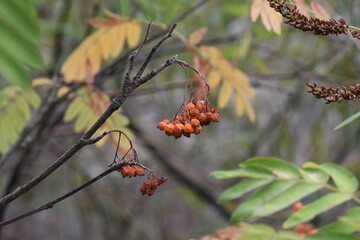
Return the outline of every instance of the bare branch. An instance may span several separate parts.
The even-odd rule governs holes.
[[[123,166],[127,164],[128,163],[119,163],[114,165],[96,177],[92,179],[80,186],[74,189],[66,194],[61,196],[56,199],[45,204],[35,209],[19,215],[13,218],[0,222],[0,227],[2,227],[30,216],[53,207],[56,204],[70,197],[78,192],[83,189],[89,186],[112,172],[117,170],[121,168]]]

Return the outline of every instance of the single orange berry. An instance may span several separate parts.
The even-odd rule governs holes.
[[[207,111],[206,116],[208,122],[212,122],[214,118],[213,113],[209,112],[208,113]]]
[[[166,123],[167,123],[171,122],[170,121],[166,119],[164,120],[162,121]]]
[[[219,113],[215,112],[214,114],[213,112],[213,121],[215,122],[219,122],[220,121],[220,117]]]
[[[199,112],[199,110],[195,108],[194,108],[190,110],[190,116],[192,117],[196,117],[196,116]]]
[[[184,130],[184,125],[179,123],[177,124],[175,124],[174,131],[176,133],[182,133],[183,128]]]
[[[218,113],[218,109],[214,108],[212,108],[211,111],[213,113]]]
[[[181,122],[183,120],[183,116],[177,115],[175,119]]]
[[[197,119],[193,118],[193,120],[192,118],[190,122],[191,124],[194,128],[198,126],[200,123],[201,122]]]
[[[202,131],[202,126],[200,125],[194,128],[194,132],[192,133],[196,134],[200,133],[201,129]]]
[[[164,121],[158,123],[158,128],[163,131],[164,129],[165,131],[165,129],[167,125],[168,124]]]
[[[194,129],[190,123],[186,123],[184,127],[184,132],[188,133],[192,133],[194,130]]]
[[[170,123],[166,126],[165,131],[168,135],[172,135],[174,132],[174,126],[175,128],[174,124]]]
[[[191,103],[186,104],[188,105],[186,106],[189,111],[190,111],[195,108],[195,105],[194,104],[190,102]]]
[[[304,207],[302,203],[301,202],[297,202],[295,203],[294,204],[292,209],[292,213],[294,213],[298,211]]]
[[[183,116],[184,121],[189,121],[190,119],[190,115],[188,113],[184,113]]]
[[[195,106],[198,110],[202,110],[204,107],[203,101],[197,101]]]
[[[174,132],[173,136],[176,138],[176,139],[181,137],[182,136],[182,132]]]
[[[197,114],[196,118],[201,122],[208,120],[207,119],[206,114],[204,113],[201,113]]]

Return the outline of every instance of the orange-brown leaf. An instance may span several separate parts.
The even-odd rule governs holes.
[[[297,8],[301,14],[305,15],[306,17],[310,17],[309,10],[308,12],[308,7],[305,1],[303,0],[293,0],[294,4],[296,4]]]
[[[120,23],[120,20],[110,19],[95,18],[91,18],[87,20],[89,21],[88,22],[91,26],[96,27],[111,27],[116,25]]]
[[[197,44],[202,40],[205,35],[207,31],[208,30],[204,27],[203,27],[201,28],[200,28],[192,33],[189,37],[188,43],[192,45],[196,45]]]
[[[312,1],[311,1],[310,5],[316,16],[317,17],[324,19],[330,19],[331,17],[330,15],[323,6],[318,3],[314,0]]]
[[[256,21],[260,15],[261,17],[261,21],[264,26],[268,31],[272,31],[280,35],[281,33],[281,28],[282,16],[270,7],[268,1],[266,0],[253,0],[253,2],[251,6],[251,17],[252,21]]]

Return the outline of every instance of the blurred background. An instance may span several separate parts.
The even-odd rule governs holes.
[[[299,166],[307,161],[337,163],[351,170],[358,177],[360,173],[358,139],[360,129],[357,122],[336,131],[332,130],[343,120],[360,109],[356,102],[326,104],[307,93],[306,82],[337,86],[347,86],[355,84],[360,74],[360,42],[348,36],[332,36],[320,37],[298,31],[282,23],[281,35],[266,31],[260,20],[252,23],[250,15],[252,1],[226,0],[222,1],[160,0],[146,1],[150,6],[144,7],[143,1],[132,0],[129,7],[129,15],[134,19],[152,20],[166,24],[178,21],[177,31],[186,37],[201,27],[207,27],[207,33],[201,43],[218,47],[229,61],[248,76],[257,96],[251,103],[256,113],[256,122],[250,122],[246,116],[238,117],[231,102],[227,107],[220,110],[221,121],[205,127],[200,135],[178,139],[170,138],[156,128],[158,121],[172,118],[182,103],[186,75],[180,67],[172,66],[138,89],[126,101],[122,108],[123,114],[130,119],[130,127],[135,136],[134,142],[141,162],[157,174],[168,178],[168,182],[160,187],[152,197],[141,196],[139,189],[145,178],[123,178],[117,172],[112,174],[52,208],[12,224],[1,229],[1,239],[84,239],[171,240],[199,238],[226,226],[231,212],[236,206],[236,202],[223,206],[216,203],[218,196],[234,181],[219,181],[210,176],[212,171],[236,168],[243,161],[254,156],[268,156],[281,158]],[[31,72],[33,78],[40,77],[53,78],[66,58],[94,29],[87,23],[87,19],[97,17],[105,18],[104,9],[121,14],[121,0],[37,0],[36,4],[41,38],[39,47],[45,63],[45,72]],[[0,189],[3,193],[26,182],[46,167],[70,147],[81,135],[73,132],[73,123],[66,123],[61,120],[70,101],[65,99],[57,104],[50,114],[41,122],[45,130],[30,139],[31,145],[24,143],[11,153],[0,169]],[[101,173],[112,162],[115,150],[111,144],[107,143],[101,147],[87,146],[68,162],[30,192],[8,205],[2,217],[6,219],[39,206],[67,192]],[[318,1],[333,18],[345,18],[351,25],[360,26],[360,1]],[[158,66],[171,56],[176,55],[192,64],[192,56],[186,50],[184,43],[174,36],[161,47],[150,64],[149,69]],[[114,97],[120,89],[122,77],[127,66],[126,60],[131,49],[125,49],[117,59],[120,63],[115,74],[110,74],[96,82],[98,88],[104,93]],[[334,210],[314,221],[320,224],[333,220],[337,211],[343,213],[346,208]],[[272,218],[262,220],[275,226],[284,218],[279,214]],[[138,62],[143,61],[155,40],[145,46]],[[219,90],[210,95],[210,101],[216,106]],[[155,25],[150,33],[151,37],[164,32]],[[46,96],[47,87],[38,89],[40,96]]]

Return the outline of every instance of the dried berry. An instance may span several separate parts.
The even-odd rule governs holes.
[[[200,125],[200,121],[199,120],[194,118],[195,119],[191,119],[190,123],[193,128],[194,126],[194,128]]]
[[[184,127],[184,132],[189,133],[195,132],[194,131],[194,129],[190,123],[186,123]]]
[[[132,177],[141,176],[145,175],[144,169],[140,166],[136,165],[126,165],[122,167],[118,170],[122,175],[124,177]]]
[[[146,194],[150,196],[153,195],[158,186],[166,182],[168,180],[164,177],[156,177],[154,178],[143,182],[143,184],[140,189],[140,193],[141,191],[142,195],[144,195]]]
[[[168,124],[164,121],[158,123],[158,128],[161,130],[165,130],[165,129],[167,125]]]
[[[195,108],[195,105],[194,104],[190,102],[191,103],[188,103],[186,107],[187,107],[188,111],[190,111]]]

